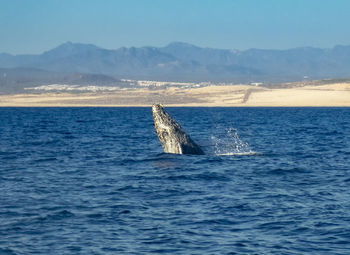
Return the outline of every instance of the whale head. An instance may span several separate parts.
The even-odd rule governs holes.
[[[155,129],[163,148],[165,153],[186,154],[205,154],[202,150],[190,137],[183,129],[178,122],[174,119],[166,112],[161,104],[154,104],[152,107],[152,111],[154,122]]]

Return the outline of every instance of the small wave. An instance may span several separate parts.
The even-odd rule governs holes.
[[[55,157],[48,157],[46,158],[42,157],[44,158],[39,158],[34,160],[35,163],[46,162],[55,161],[58,159]]]
[[[15,255],[16,254],[12,249],[8,248],[0,248],[0,254],[12,255],[13,253]]]
[[[61,211],[54,213],[39,217],[38,219],[40,222],[47,221],[58,220],[62,220],[68,218],[74,217],[75,215],[75,214],[67,210],[61,210]]]

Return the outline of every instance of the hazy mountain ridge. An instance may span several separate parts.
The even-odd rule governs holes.
[[[256,81],[269,82],[282,82],[303,80],[306,76],[310,79],[339,78],[350,76],[350,46],[336,46],[330,49],[323,49],[307,47],[284,50],[272,50],[252,49],[241,51],[198,47],[187,43],[175,42],[163,47],[154,47],[128,48],[124,47],[114,50],[103,49],[91,44],[85,44],[68,42],[39,55],[12,55],[4,53],[0,54],[0,68],[35,68],[53,72],[68,73],[89,73],[106,75],[116,78],[180,81],[242,82],[252,82]]]

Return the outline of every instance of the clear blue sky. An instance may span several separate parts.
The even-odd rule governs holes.
[[[350,45],[350,0],[0,0],[0,52],[6,52],[14,54],[31,53],[40,53],[67,41],[86,43],[91,43],[104,48],[116,49],[122,46],[163,46],[174,41],[186,42],[205,47],[233,49],[266,48],[283,49],[304,46],[310,46],[328,48],[338,44]]]

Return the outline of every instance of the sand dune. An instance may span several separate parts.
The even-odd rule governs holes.
[[[173,87],[169,88],[151,89],[145,88],[124,90],[109,92],[81,93],[52,93],[30,94],[0,95],[0,106],[4,107],[9,106],[34,106],[32,107],[57,106],[65,107],[72,106],[149,106],[156,102],[164,104],[168,106],[221,106],[225,107],[236,106],[269,106],[273,107],[278,106],[350,106],[350,83],[336,83],[338,84],[318,85],[307,85],[303,86],[299,85],[285,88],[278,88],[258,87],[247,85],[217,86],[212,86],[197,88],[188,88],[186,89]]]

